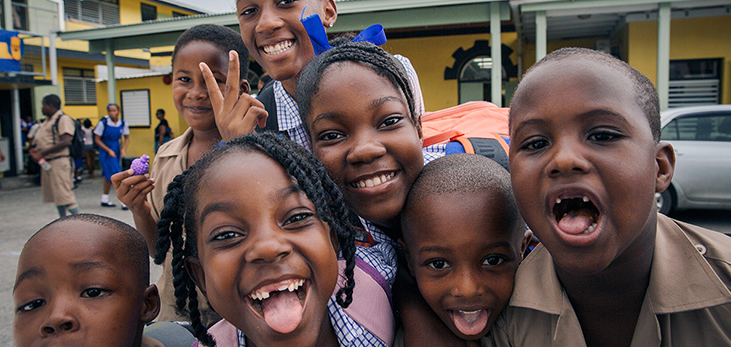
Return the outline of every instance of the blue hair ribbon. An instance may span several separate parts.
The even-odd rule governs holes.
[[[316,56],[332,48],[329,44],[326,32],[319,15],[315,13],[301,20],[307,32],[314,49]],[[387,42],[383,26],[379,24],[375,24],[370,26],[357,35],[352,41],[353,42],[367,41],[375,45],[379,46]],[[303,10],[301,17],[304,16],[305,7]]]

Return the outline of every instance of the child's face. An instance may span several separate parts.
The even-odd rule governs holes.
[[[652,247],[656,220],[654,193],[665,188],[672,175],[672,165],[667,165],[673,150],[667,145],[654,143],[648,120],[634,97],[630,80],[614,68],[579,57],[572,57],[545,65],[529,73],[522,82],[519,101],[511,105],[510,154],[511,179],[519,208],[527,223],[552,254],[554,261],[560,268],[575,274],[590,274],[599,272],[615,261],[627,260]]]
[[[298,77],[301,70],[315,56],[313,48],[304,26],[300,21],[303,11],[306,5],[305,17],[317,12],[325,24],[334,23],[337,16],[334,0],[237,0],[237,12],[242,38],[251,55],[274,80],[283,81]]]
[[[119,115],[119,110],[116,105],[110,105],[108,109],[108,115],[113,119],[118,119]]]
[[[422,136],[410,116],[408,104],[402,92],[386,79],[367,67],[356,63],[347,62],[332,65],[322,76],[319,92],[312,97],[311,104],[312,111],[307,119],[314,154],[322,161],[330,176],[340,187],[349,206],[360,216],[381,226],[392,227],[399,224],[395,220],[403,207],[409,189],[423,167]]]
[[[454,334],[463,339],[473,340],[484,336],[490,329],[512,294],[515,274],[525,246],[523,230],[517,230],[514,222],[505,219],[504,200],[491,192],[477,192],[466,194],[442,194],[415,202],[409,219],[403,224],[409,268],[416,279],[420,292],[429,305]]]
[[[315,207],[276,161],[258,152],[230,153],[210,168],[205,178],[205,187],[198,194],[198,260],[189,261],[189,269],[215,310],[258,345],[271,345],[276,342],[292,345],[311,345],[324,329],[331,329],[326,306],[334,290],[338,273],[337,258],[329,228],[315,213]],[[257,295],[268,299],[260,300]]]
[[[215,118],[204,79],[199,66],[199,62],[205,62],[211,69],[220,89],[224,91],[228,69],[228,54],[209,42],[203,41],[191,41],[177,52],[173,68],[173,98],[177,110],[191,128],[202,131],[216,129]]]
[[[139,346],[143,323],[152,321],[158,311],[150,312],[145,303],[148,292],[129,263],[129,257],[119,245],[116,233],[96,224],[74,221],[53,225],[31,240],[20,255],[13,300],[16,308],[13,327],[15,341],[18,346],[52,345],[75,346]],[[159,298],[155,296],[157,307],[159,309]]]

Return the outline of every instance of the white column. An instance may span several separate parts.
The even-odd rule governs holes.
[[[21,142],[21,133],[20,120],[21,118],[19,102],[20,103],[19,89],[13,89],[11,94],[12,114],[12,121],[14,145],[14,149],[16,161],[16,172],[19,174],[23,172],[24,165],[23,158],[23,145]]]
[[[547,26],[546,11],[538,11],[534,14],[536,15],[535,21],[536,19],[536,62],[545,57],[547,51],[546,47],[547,43]]]
[[[107,68],[108,85],[108,103],[116,103],[116,80],[114,71],[115,65],[114,46],[112,40],[106,40],[106,51],[105,56]]]
[[[492,65],[491,74],[491,98],[492,102],[499,107],[502,107],[502,72],[501,49],[501,32],[500,9],[500,2],[495,1],[490,3],[490,18],[491,48]]]
[[[660,3],[658,10],[658,27],[657,60],[657,85],[656,85],[660,103],[660,109],[663,110],[667,109],[669,105],[669,64],[670,34],[671,8],[670,3]]]

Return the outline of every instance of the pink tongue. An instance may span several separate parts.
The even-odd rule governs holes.
[[[590,226],[593,224],[593,219],[588,217],[584,215],[577,215],[570,213],[560,219],[558,224],[559,228],[565,233],[577,235],[580,234]]]
[[[482,332],[486,326],[488,319],[488,315],[487,311],[483,309],[476,313],[470,314],[466,314],[458,310],[454,310],[452,316],[455,325],[460,332],[465,335],[469,336],[476,335]]]
[[[302,306],[296,292],[283,291],[281,292],[272,292],[270,298],[262,300],[261,306],[265,322],[272,329],[280,333],[286,334],[295,330],[299,324],[302,318]]]

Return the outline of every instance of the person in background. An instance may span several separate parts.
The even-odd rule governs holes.
[[[101,207],[115,207],[116,205],[109,200],[109,193],[111,186],[111,176],[121,171],[120,158],[126,156],[126,149],[129,143],[129,129],[125,121],[120,118],[120,110],[118,104],[109,104],[107,107],[108,115],[103,117],[94,130],[94,140],[99,149],[99,160],[102,168],[102,172],[105,177],[101,202]],[[122,203],[122,210],[127,210],[126,204]],[[120,145],[120,138],[123,138],[123,145]]]
[[[160,122],[155,129],[155,153],[157,153],[159,146],[171,140],[174,136],[172,131],[165,117],[165,109],[158,109],[156,112],[156,117]]]
[[[82,129],[84,133],[84,141],[83,158],[85,159],[88,172],[88,178],[94,178],[94,162],[96,151],[94,144],[94,138],[93,129],[91,121],[88,118],[83,120]]]
[[[0,162],[6,161],[5,160],[6,158],[1,149],[0,152]]]

